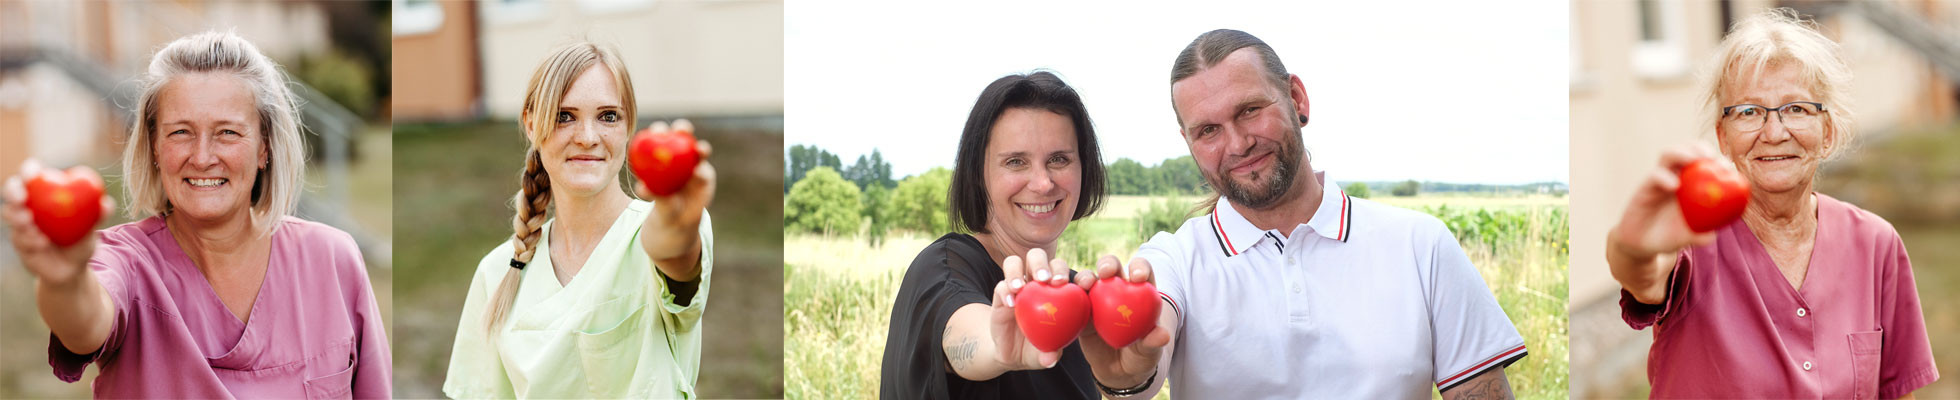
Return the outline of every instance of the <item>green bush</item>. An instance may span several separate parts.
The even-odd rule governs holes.
[[[848,234],[856,232],[862,219],[859,188],[844,179],[836,171],[827,167],[819,167],[808,172],[804,178],[793,186],[785,199],[784,214],[785,227],[795,231],[831,234],[842,233]]]
[[[951,171],[944,168],[934,168],[924,173],[906,178],[898,184],[891,197],[888,216],[891,224],[888,228],[915,231],[930,235],[937,235],[952,231],[949,217],[948,192],[950,185]]]
[[[863,216],[869,223],[866,234],[868,243],[875,248],[881,246],[889,227],[889,220],[887,206],[890,202],[891,192],[881,185],[872,183],[863,193]]]
[[[1177,229],[1192,216],[1189,207],[1177,205],[1174,200],[1166,198],[1155,201],[1144,211],[1137,215],[1137,229],[1133,238],[1138,245],[1147,241],[1158,232],[1175,233]]]
[[[1347,195],[1358,198],[1369,198],[1371,195],[1368,187],[1365,183],[1355,182],[1342,186]]]

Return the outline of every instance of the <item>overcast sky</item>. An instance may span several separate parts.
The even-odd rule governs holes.
[[[1568,12],[1564,1],[1523,7],[1490,2],[1261,2],[1254,5],[1220,1],[1165,3],[981,2],[954,4],[931,2],[789,2],[786,10],[785,145],[815,144],[839,155],[846,165],[876,147],[892,165],[895,177],[914,174],[938,165],[950,167],[964,120],[980,90],[999,76],[1042,68],[1054,70],[1081,93],[1095,123],[1106,163],[1123,156],[1149,164],[1189,153],[1178,133],[1168,98],[1168,70],[1175,55],[1197,35],[1217,27],[1245,30],[1273,46],[1290,71],[1303,79],[1312,105],[1312,123],[1303,131],[1316,168],[1341,181],[1419,180],[1468,183],[1517,183],[1568,180]]]

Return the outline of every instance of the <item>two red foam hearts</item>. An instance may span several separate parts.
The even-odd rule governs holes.
[[[1119,348],[1138,340],[1155,327],[1161,307],[1156,288],[1150,283],[1132,283],[1118,277],[1113,276],[1101,280],[1086,293],[1073,284],[1052,285],[1046,282],[1031,283],[1023,287],[1015,298],[1017,323],[1022,332],[1037,349],[1047,352],[1057,351],[1066,346],[1093,319],[1098,335],[1111,346]]]

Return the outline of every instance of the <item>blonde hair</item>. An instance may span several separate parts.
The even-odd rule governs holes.
[[[628,127],[636,126],[637,108],[630,78],[622,60],[612,48],[582,41],[561,46],[552,51],[538,67],[529,82],[519,124],[531,139],[520,176],[520,189],[513,199],[515,214],[512,220],[514,252],[511,271],[507,272],[498,287],[487,311],[487,329],[493,333],[501,326],[514,302],[524,265],[529,264],[535,254],[551,202],[551,182],[541,160],[538,144],[549,138],[555,128],[555,114],[563,97],[579,74],[596,64],[601,64],[610,70],[621,95],[622,114]]]
[[[256,128],[265,140],[267,160],[256,176],[252,188],[250,217],[254,231],[261,236],[271,235],[283,217],[292,214],[303,186],[306,150],[301,136],[297,102],[278,64],[263,54],[250,42],[232,32],[209,31],[183,37],[169,43],[154,55],[141,81],[135,120],[122,159],[123,186],[131,204],[127,211],[129,218],[142,218],[147,215],[166,215],[174,210],[164,193],[154,153],[155,128],[161,91],[173,78],[190,73],[225,73],[236,77],[251,91],[260,122]]]
[[[1852,71],[1839,54],[1839,45],[1819,32],[1815,21],[1803,19],[1794,9],[1776,8],[1743,19],[1737,22],[1719,45],[1716,56],[1703,72],[1705,112],[1703,125],[1716,128],[1719,136],[1719,121],[1722,115],[1723,97],[1732,86],[1758,78],[1771,67],[1788,65],[1801,68],[1800,75],[1804,85],[1826,108],[1826,160],[1837,158],[1855,135],[1855,116],[1849,93]]]

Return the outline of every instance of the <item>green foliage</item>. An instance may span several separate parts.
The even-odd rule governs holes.
[[[932,169],[922,174],[908,177],[898,183],[887,206],[890,228],[920,232],[929,235],[936,235],[952,231],[949,216],[948,194],[952,172],[948,169],[942,167]]]
[[[849,168],[842,170],[842,176],[863,188],[867,188],[874,186],[892,187],[894,183],[891,176],[891,165],[883,159],[882,155],[875,147],[870,155],[861,155]]]
[[[1494,248],[1503,243],[1525,243],[1545,246],[1556,249],[1566,249],[1569,245],[1569,222],[1565,208],[1500,209],[1453,207],[1442,205],[1434,207],[1424,207],[1420,210],[1439,218],[1465,247],[1476,246]]]
[[[366,63],[349,54],[336,50],[317,56],[310,56],[302,59],[296,75],[299,79],[342,106],[362,116],[371,115],[375,104],[375,96],[373,86],[374,73]]]
[[[784,215],[784,226],[791,230],[805,232],[818,232],[827,234],[846,233],[855,233],[862,219],[860,190],[828,167],[818,167],[807,174],[805,178],[794,185],[785,198]]]
[[[1136,161],[1126,158],[1119,158],[1105,167],[1107,193],[1115,195],[1183,195],[1204,193],[1209,190],[1190,155],[1167,159],[1155,166],[1146,166]]]
[[[1365,183],[1355,182],[1342,186],[1347,195],[1358,198],[1368,198],[1371,196],[1369,187]]]
[[[843,170],[840,159],[835,155],[813,145],[792,145],[787,151],[785,167],[784,192],[787,194],[793,185],[801,181],[809,171],[819,167],[828,167],[834,171],[839,171]]]
[[[1391,190],[1391,195],[1399,197],[1412,197],[1420,193],[1421,184],[1413,180],[1408,180],[1399,184]]]
[[[1192,217],[1190,208],[1186,206],[1180,206],[1170,199],[1163,199],[1152,202],[1147,209],[1137,216],[1137,229],[1133,238],[1139,244],[1147,241],[1158,232],[1175,233],[1180,226],[1187,220]]]
[[[889,227],[889,220],[887,208],[891,198],[891,192],[881,185],[874,184],[864,189],[862,202],[864,206],[862,212],[864,218],[870,222],[866,233],[869,244],[874,248],[882,245]]]

